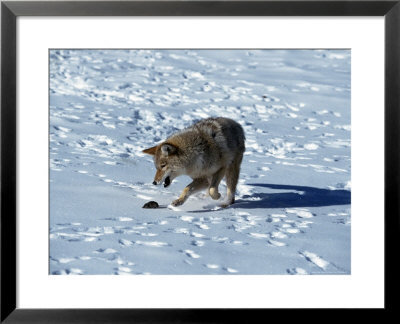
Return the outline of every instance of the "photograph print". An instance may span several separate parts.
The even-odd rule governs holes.
[[[347,49],[103,49],[49,49],[49,275],[337,275],[351,275],[351,51]]]

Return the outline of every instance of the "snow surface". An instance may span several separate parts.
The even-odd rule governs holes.
[[[350,83],[351,58],[349,50],[50,50],[50,238],[49,274],[227,274],[351,274],[351,217],[350,212],[351,190],[351,139]],[[235,204],[225,210],[203,192],[190,197],[184,205],[174,208],[170,204],[190,181],[188,177],[179,177],[167,188],[152,185],[155,169],[151,157],[140,152],[197,121],[210,116],[222,116],[235,119],[243,126],[246,136],[246,147]],[[158,201],[160,209],[143,209],[142,205],[151,200]],[[221,182],[220,192],[225,195],[225,183]]]

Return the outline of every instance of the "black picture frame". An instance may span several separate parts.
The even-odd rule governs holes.
[[[16,90],[17,74],[16,67],[17,40],[16,19],[20,16],[384,16],[385,24],[385,206],[385,310],[396,309],[395,292],[399,280],[393,264],[397,254],[394,248],[398,246],[395,240],[399,235],[399,211],[400,207],[399,182],[399,161],[400,149],[399,140],[400,114],[400,0],[390,1],[280,1],[259,1],[94,1],[1,1],[1,243],[1,322],[10,323],[113,323],[153,323],[162,323],[237,322],[242,315],[249,320],[259,318],[266,320],[264,312],[269,310],[212,309],[38,309],[17,309],[16,248],[17,175],[16,170],[17,159]]]

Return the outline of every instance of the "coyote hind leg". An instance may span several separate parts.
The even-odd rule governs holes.
[[[191,194],[192,194],[208,187],[208,183],[207,178],[198,178],[193,180],[190,184],[185,187],[179,198],[173,201],[172,204],[174,206],[178,206],[183,204]]]
[[[227,206],[234,203],[235,201],[235,193],[239,177],[240,172],[240,168],[243,156],[242,152],[237,155],[235,159],[227,168],[225,176],[226,176],[227,192],[227,198],[225,206]]]

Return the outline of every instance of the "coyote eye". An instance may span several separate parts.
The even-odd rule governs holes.
[[[161,168],[167,167],[166,166],[166,164],[161,164]]]

